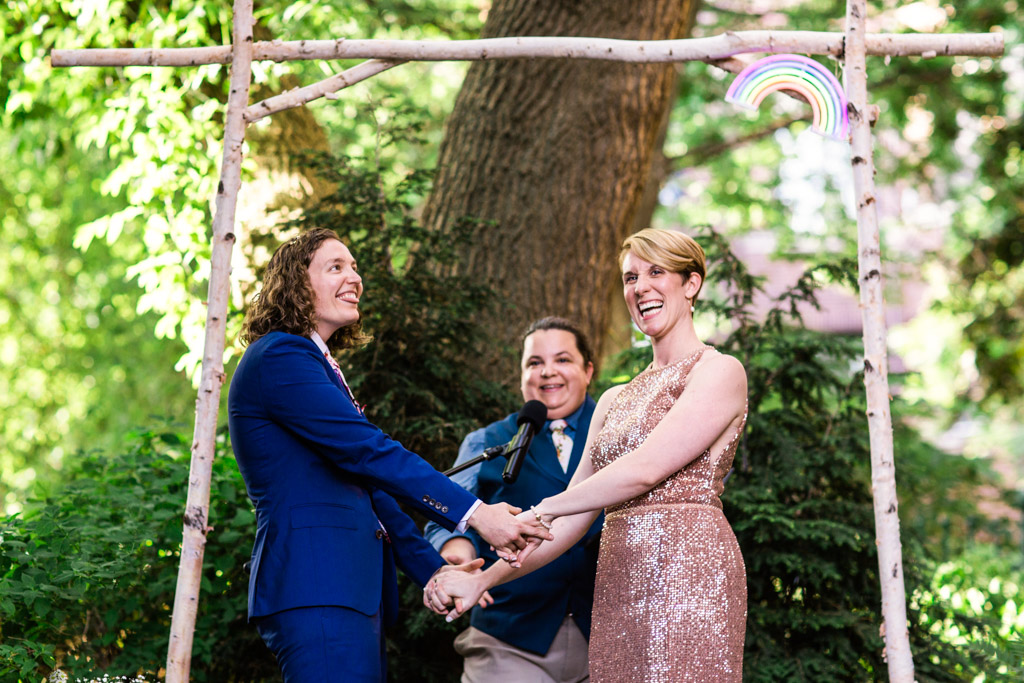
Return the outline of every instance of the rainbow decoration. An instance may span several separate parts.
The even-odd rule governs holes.
[[[812,129],[819,134],[838,140],[846,140],[849,132],[849,122],[845,92],[835,77],[817,61],[796,54],[777,54],[762,58],[749,65],[735,78],[726,95],[726,100],[746,109],[756,110],[764,98],[770,93],[781,90],[789,90],[801,95],[811,105],[813,113]]]

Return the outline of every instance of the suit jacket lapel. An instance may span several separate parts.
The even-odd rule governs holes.
[[[564,487],[571,477],[563,471],[558,461],[557,452],[553,442],[550,430],[545,426],[542,433],[536,435],[530,449],[543,472],[548,476],[562,483]]]
[[[587,408],[582,410],[573,435],[573,448],[568,468],[564,472],[558,461],[557,451],[554,445],[551,432],[546,426],[550,423],[545,423],[543,433],[535,436],[531,449],[540,463],[542,471],[558,481],[564,486],[568,485],[582,457],[584,450],[595,403],[588,394],[583,405]]]

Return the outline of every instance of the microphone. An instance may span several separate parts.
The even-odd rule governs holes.
[[[510,484],[516,481],[532,440],[543,424],[547,415],[547,408],[540,400],[531,400],[526,403],[520,411],[517,418],[519,429],[513,438],[507,445],[505,451],[509,459],[502,473],[503,482]]]

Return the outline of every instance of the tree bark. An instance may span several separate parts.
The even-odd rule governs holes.
[[[623,238],[633,231],[663,116],[672,102],[674,77],[673,66],[554,60],[505,60],[476,62],[470,68],[451,115],[441,148],[435,186],[424,213],[425,224],[436,229],[469,215],[492,223],[480,225],[456,272],[491,285],[509,305],[487,321],[494,332],[494,356],[481,359],[481,372],[490,379],[509,380],[508,362],[497,362],[503,351],[515,349],[519,332],[530,320],[546,315],[563,315],[577,320],[600,352],[609,317],[608,282],[618,278],[617,252]],[[581,2],[566,0],[497,0],[484,27],[484,38],[518,35],[600,36],[625,39],[672,39],[684,36],[690,28],[694,3],[663,0]]]
[[[659,204],[658,198],[673,169],[668,158],[663,151],[673,108],[671,104],[664,111],[658,126],[658,130],[642,192],[629,233],[633,233],[651,226],[651,222]],[[596,342],[601,350],[601,356],[607,358],[630,348],[633,340],[632,320],[623,299],[623,290],[621,280],[616,277],[608,281],[606,289],[608,300],[608,317],[603,340]],[[679,75],[678,70],[672,75],[672,86],[673,100],[679,97]]]

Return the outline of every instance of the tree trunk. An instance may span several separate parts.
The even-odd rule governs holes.
[[[494,356],[481,359],[481,372],[490,379],[508,380],[508,362],[498,362],[505,350],[516,349],[518,333],[532,319],[546,315],[563,315],[579,321],[600,354],[609,320],[609,282],[618,279],[617,252],[622,240],[634,230],[661,124],[673,98],[674,66],[564,60],[505,60],[476,62],[471,66],[450,118],[440,154],[434,190],[425,209],[425,223],[435,229],[468,215],[484,220],[457,270],[461,275],[491,284],[511,308],[497,311],[488,322],[494,333]],[[631,39],[675,39],[688,34],[696,4],[694,0],[581,1],[563,0],[496,0],[489,14],[482,37],[555,35]]]
[[[664,151],[664,146],[673,108],[671,103],[664,110],[659,123],[656,139],[648,166],[647,175],[629,233],[633,233],[651,226],[651,222],[659,204],[658,198],[673,169]],[[629,348],[633,340],[632,320],[623,299],[623,290],[621,280],[616,277],[607,282],[608,314],[603,341],[596,342],[600,347],[602,357],[610,357]],[[680,94],[678,88],[679,79],[677,71],[672,78],[673,100]]]

